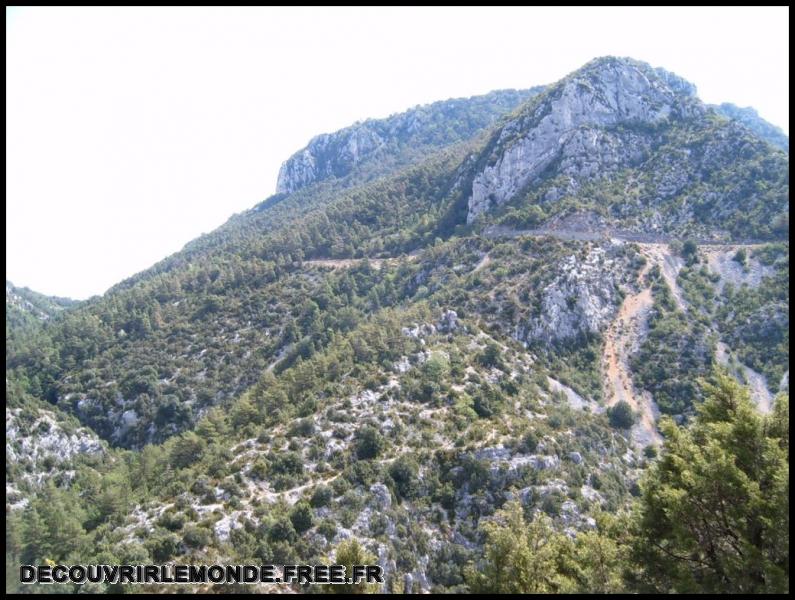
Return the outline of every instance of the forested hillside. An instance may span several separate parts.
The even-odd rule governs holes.
[[[315,138],[282,166],[277,194],[102,295],[77,304],[7,287],[7,567],[12,591],[19,563],[323,563],[354,555],[382,565],[387,577],[383,592],[780,592],[788,589],[788,154],[733,117],[701,103],[691,83],[635,60],[598,58],[553,85],[438,103]],[[84,591],[131,591],[122,585]]]

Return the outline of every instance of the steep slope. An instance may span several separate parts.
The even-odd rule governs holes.
[[[332,332],[348,329],[375,307],[403,302],[412,286],[407,278],[389,282],[371,269],[356,282],[348,272],[315,274],[301,265],[331,259],[386,258],[420,250],[456,233],[466,234],[465,220],[512,222],[512,213],[501,213],[503,205],[521,211],[538,210],[550,222],[567,213],[591,209],[609,228],[683,236],[697,232],[772,235],[777,218],[788,215],[787,158],[739,126],[715,120],[694,95],[694,88],[675,76],[629,59],[598,59],[531,99],[486,139],[475,138],[447,146],[419,162],[370,181],[346,187],[322,181],[237,216],[219,230],[191,243],[181,252],[112,289],[105,297],[87,303],[45,333],[56,352],[48,356],[27,348],[8,357],[7,369],[34,370],[44,397],[52,398],[112,442],[132,447],[163,439],[188,427],[211,406],[230,401],[254,383],[258,374],[286,354],[285,367],[299,356],[306,358],[332,340]],[[532,344],[567,330],[601,334],[618,305],[608,271],[597,270],[599,280],[558,282],[538,298],[540,312],[517,324],[519,340]],[[431,124],[450,111],[454,132],[463,110],[482,110],[484,98],[472,104],[433,105]],[[407,114],[366,126],[400,129],[414,116]],[[417,127],[415,135],[428,136],[432,128]],[[559,308],[571,296],[576,304]]]
[[[52,321],[56,321],[66,313],[76,308],[80,303],[70,299],[44,295],[33,291],[28,288],[18,288],[7,280],[6,285],[6,349],[7,373],[18,353],[40,352],[43,331]],[[27,391],[37,398],[53,398],[46,384],[43,389],[40,382],[41,372],[35,369],[30,377],[22,377]]]
[[[695,97],[695,87],[672,74],[629,59],[605,58],[595,60],[533,98],[514,119],[495,131],[486,147],[466,171],[467,223],[474,223],[495,210],[505,223],[538,222],[576,207],[588,208],[602,215],[610,226],[643,233],[742,239],[784,237],[788,230],[788,159],[736,122],[720,119]]]
[[[68,486],[74,477],[72,458],[101,455],[108,450],[92,431],[84,427],[76,426],[74,418],[69,419],[65,415],[47,408],[33,408],[29,406],[24,408],[6,408],[6,454],[7,458],[6,485],[7,502],[15,509],[26,507],[29,497],[49,481],[59,486]]]
[[[653,443],[660,444],[661,438],[656,430],[657,410],[649,393],[637,389],[632,377],[629,358],[637,349],[640,340],[645,333],[646,323],[653,301],[650,288],[645,288],[634,294],[625,297],[614,320],[608,328],[605,334],[604,367],[605,377],[605,395],[608,405],[613,406],[619,402],[626,402],[637,415],[637,424],[633,435],[635,440],[643,446]],[[638,274],[638,280],[642,281],[651,267],[651,263],[647,263]]]
[[[7,280],[6,285],[6,318],[7,326],[27,321],[33,318],[41,321],[45,321],[67,309],[76,305],[78,301],[67,298],[43,295],[26,287],[18,288]]]
[[[305,258],[351,256],[349,248],[376,229],[386,235],[369,243],[388,244],[395,255],[431,236],[436,227],[428,212],[435,211],[433,185],[443,190],[448,177],[443,162],[435,161],[383,182],[376,182],[329,197],[304,214],[299,207],[291,214],[289,203],[251,214],[240,227],[214,233],[211,245],[191,248],[78,308],[66,320],[45,327],[40,345],[23,348],[7,358],[7,370],[21,369],[36,373],[47,396],[94,428],[101,436],[127,447],[163,439],[190,426],[209,406],[224,403],[244,391],[275,358],[290,348],[285,365],[326,345],[336,332],[348,330],[375,307],[401,301],[412,285],[405,277],[398,281],[384,281],[384,275],[370,267],[361,273],[324,273],[309,261],[310,272],[302,266]],[[387,193],[394,199],[396,212],[385,212],[378,207]]]
[[[684,237],[780,237],[788,220],[788,157],[739,125],[717,116],[699,102],[691,85],[664,71],[625,58],[595,60],[487,128],[500,108],[441,103],[416,114],[363,124],[309,143],[318,172],[285,166],[282,192],[99,297],[62,312],[7,349],[7,489],[13,492],[9,539],[20,560],[112,563],[326,563],[344,539],[359,539],[386,569],[388,591],[464,591],[464,568],[484,557],[483,526],[506,501],[518,500],[529,514],[547,514],[573,541],[604,530],[603,515],[629,508],[658,436],[655,408],[685,423],[700,400],[696,380],[710,372],[725,347],[768,382],[771,393],[788,375],[788,244],[703,245]],[[632,432],[612,426],[606,410],[622,398],[635,407],[639,423]],[[420,150],[402,155],[407,139]]]

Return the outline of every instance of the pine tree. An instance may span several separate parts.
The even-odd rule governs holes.
[[[525,522],[522,506],[516,500],[508,503],[495,515],[495,519],[487,521],[481,526],[486,536],[485,554],[482,564],[468,566],[464,574],[471,591],[478,593],[563,593],[575,591],[575,582],[561,571],[560,561],[568,550],[569,541],[566,536],[555,531],[549,517],[539,514],[529,524]]]
[[[571,559],[568,563],[566,569],[577,582],[579,592],[588,593],[618,593],[628,591],[622,572],[627,559],[626,513],[615,515],[599,512],[596,516],[598,529],[580,533],[576,536]]]
[[[785,592],[788,588],[788,426],[782,424],[782,415],[788,415],[788,398],[780,395],[771,417],[764,417],[756,410],[747,391],[724,373],[717,373],[713,382],[704,384],[705,400],[690,428],[677,427],[671,419],[663,419],[661,427],[666,439],[663,452],[648,474],[642,486],[643,494],[637,517],[637,537],[634,554],[641,567],[641,577],[654,592],[727,592],[738,593]]]
[[[377,564],[377,558],[370,553],[355,539],[348,539],[342,541],[336,550],[334,564],[346,565],[346,578],[351,575],[353,565],[373,565]],[[361,580],[358,584],[336,584],[327,586],[325,590],[332,593],[355,594],[375,593],[378,589],[378,584],[371,583],[369,584]]]

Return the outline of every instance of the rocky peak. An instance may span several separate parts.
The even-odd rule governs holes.
[[[607,57],[596,59],[549,88],[537,98],[529,101],[518,117],[497,131],[480,162],[482,168],[474,177],[468,205],[467,223],[472,223],[481,213],[514,197],[519,191],[541,175],[553,163],[570,155],[585,153],[592,161],[603,155],[606,163],[621,163],[626,155],[631,161],[638,141],[628,142],[610,130],[619,125],[656,125],[672,118],[692,117],[703,112],[703,106],[695,97],[695,86],[671,73],[631,59]]]
[[[276,193],[291,193],[318,181],[332,177],[341,177],[348,173],[360,163],[362,159],[374,153],[387,142],[367,123],[360,123],[333,134],[322,134],[312,139],[307,147],[283,163],[278,176]]]

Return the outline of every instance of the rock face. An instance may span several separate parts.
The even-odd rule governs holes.
[[[34,462],[51,456],[56,462],[66,461],[76,454],[93,454],[103,452],[103,447],[98,438],[89,430],[83,427],[71,432],[65,431],[53,413],[41,410],[37,418],[27,426],[21,418],[21,409],[10,409],[6,408],[6,452],[8,457],[13,460],[24,458]]]
[[[626,163],[636,163],[644,156],[644,146],[639,135],[621,136],[606,129],[623,124],[652,126],[673,117],[691,116],[703,109],[695,99],[695,87],[668,72],[653,69],[646,64],[627,59],[604,58],[593,61],[549,90],[519,118],[510,122],[499,132],[486,165],[474,178],[468,206],[467,222],[472,223],[481,213],[512,198],[556,161],[562,161],[562,172],[580,177],[595,175],[604,168],[610,169]]]
[[[96,435],[87,428],[73,428],[60,421],[56,414],[46,410],[36,409],[29,411],[17,408],[12,409],[6,408],[6,455],[8,463],[15,466],[16,476],[7,468],[6,477],[6,486],[7,496],[12,496],[11,506],[15,508],[24,507],[27,501],[24,495],[49,480],[59,483],[70,480],[74,475],[74,471],[70,469],[70,460],[78,454],[100,454],[105,452],[105,448]]]
[[[495,221],[521,222],[530,216],[525,209],[534,205],[542,218],[557,218],[573,203],[587,210],[595,206],[611,228],[644,235],[707,239],[782,239],[788,231],[788,155],[772,147],[770,133],[760,124],[754,124],[749,113],[730,111],[730,120],[723,119],[695,96],[695,87],[675,75],[632,59],[598,58],[530,100],[507,123],[495,129],[484,149],[463,164],[459,176],[463,192],[459,201],[466,204],[466,223],[489,220],[484,216],[493,212]]]
[[[614,316],[620,303],[619,286],[626,277],[626,272],[618,257],[612,257],[606,249],[598,246],[592,248],[583,258],[573,255],[566,258],[559,267],[561,273],[543,289],[540,313],[518,329],[516,338],[527,343],[552,343],[572,339],[584,334],[599,333]]]
[[[323,134],[313,138],[307,146],[284,162],[279,172],[276,194],[289,194],[317,182],[333,178],[343,178],[360,166],[370,165],[374,167],[377,162],[393,163],[397,166],[408,161],[412,155],[423,154],[422,149],[429,151],[470,137],[483,128],[493,124],[497,118],[509,112],[544,88],[538,87],[527,90],[503,90],[472,98],[447,100],[416,108],[384,119],[364,121],[331,134]]]
[[[347,174],[364,159],[386,145],[386,140],[366,124],[358,125],[334,134],[320,135],[312,140],[308,147],[298,153],[283,164],[278,175],[277,193],[289,193],[318,181],[332,177],[342,177]]]

